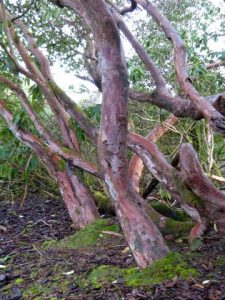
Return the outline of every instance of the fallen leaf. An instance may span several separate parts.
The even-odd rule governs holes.
[[[74,270],[70,270],[72,271],[64,272],[63,274],[68,276],[74,274]]]
[[[200,249],[203,245],[203,243],[200,239],[197,238],[193,239],[190,243],[190,250],[193,251]]]
[[[100,231],[105,234],[113,235],[117,236],[122,237],[122,234],[111,231]]]
[[[211,283],[210,282],[210,280],[206,280],[201,283],[204,285]]]
[[[129,252],[130,248],[128,247],[125,248],[125,249],[120,252],[124,254],[128,252]]]
[[[7,228],[1,225],[0,226],[0,231],[7,232]]]
[[[204,286],[200,284],[197,283],[195,284],[191,287],[197,288],[204,289]]]
[[[7,267],[4,265],[0,265],[0,269],[3,269]]]

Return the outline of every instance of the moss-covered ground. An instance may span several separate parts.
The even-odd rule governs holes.
[[[163,259],[156,262],[151,266],[145,269],[139,269],[135,263],[117,222],[116,218],[100,219],[86,228],[76,232],[72,226],[62,203],[55,202],[31,198],[27,200],[21,211],[18,205],[12,208],[11,204],[4,204],[4,208],[0,206],[0,216],[7,231],[1,233],[0,260],[0,300],[17,299],[53,300],[60,299],[70,300],[79,299],[126,299],[177,299],[177,295],[182,295],[183,299],[222,299],[225,294],[225,263],[224,240],[211,237],[202,241],[201,248],[191,252],[185,239],[169,242],[171,253]]]

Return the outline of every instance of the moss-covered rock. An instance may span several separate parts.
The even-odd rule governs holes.
[[[73,235],[62,240],[56,245],[54,246],[59,246],[64,248],[77,249],[87,247],[93,245],[98,241],[105,238],[109,237],[109,235],[104,233],[104,231],[120,232],[119,226],[114,224],[110,224],[110,220],[108,219],[98,219],[93,223],[88,225],[83,229],[80,230]]]

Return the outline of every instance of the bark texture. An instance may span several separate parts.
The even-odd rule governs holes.
[[[129,245],[137,262],[141,267],[145,267],[150,264],[156,259],[164,257],[169,252],[159,231],[147,215],[140,204],[141,199],[132,188],[129,180],[127,162],[127,148],[126,144],[128,119],[128,80],[127,73],[122,46],[116,25],[104,1],[99,0],[97,1],[82,1],[82,4],[86,11],[88,20],[91,25],[98,50],[102,77],[102,87],[103,95],[102,114],[98,144],[98,149],[102,175],[109,193],[112,197],[117,215]],[[158,251],[154,251],[156,247]]]

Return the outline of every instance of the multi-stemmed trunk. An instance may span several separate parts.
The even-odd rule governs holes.
[[[159,181],[186,210],[197,223],[191,232],[191,238],[202,235],[209,224],[215,223],[223,235],[225,231],[225,195],[214,187],[204,174],[197,157],[192,147],[186,144],[181,146],[178,170],[169,164],[164,156],[153,142],[163,134],[168,128],[160,126],[151,132],[147,139],[128,132],[128,97],[141,101],[150,102],[173,113],[167,121],[168,125],[172,125],[177,121],[177,117],[190,117],[194,119],[206,118],[217,131],[224,134],[224,107],[218,106],[218,101],[225,96],[218,95],[212,98],[213,105],[197,93],[192,84],[187,78],[185,55],[182,42],[168,21],[158,12],[157,8],[146,0],[133,1],[139,3],[156,21],[172,42],[174,47],[174,58],[178,83],[182,89],[189,96],[189,100],[178,97],[173,97],[167,88],[165,79],[145,50],[134,37],[122,20],[114,6],[110,10],[105,0],[61,0],[52,2],[62,7],[69,7],[81,15],[92,31],[95,45],[98,56],[94,73],[97,78],[98,86],[103,96],[100,129],[98,130],[76,105],[57,85],[52,77],[48,60],[40,50],[31,34],[23,22],[19,18],[14,19],[14,24],[9,20],[13,18],[5,9],[2,3],[0,13],[8,44],[3,48],[18,71],[38,85],[54,115],[61,137],[61,141],[55,139],[38,117],[21,87],[4,76],[0,76],[0,82],[6,85],[11,92],[16,94],[23,108],[32,121],[38,133],[37,135],[22,129],[14,122],[12,112],[8,109],[3,100],[0,103],[0,113],[15,136],[32,149],[45,163],[54,178],[58,183],[70,216],[77,228],[81,228],[94,221],[99,215],[97,208],[89,191],[77,173],[76,167],[88,172],[102,180],[113,203],[115,210],[128,243],[139,266],[145,267],[155,260],[163,257],[168,253],[168,249],[158,228],[162,228],[165,219],[156,214],[155,225],[148,215],[154,215],[154,210],[147,206],[139,194],[139,183],[144,163],[153,176]],[[129,90],[127,69],[119,33],[119,29],[123,32],[151,75],[156,85],[156,90],[150,94]],[[97,148],[100,168],[82,158],[78,141],[75,133],[69,126],[69,117],[76,121]],[[127,147],[136,154],[130,164],[130,175],[128,171]],[[16,33],[18,26],[29,46],[25,46]],[[20,64],[14,51],[14,47],[24,62],[24,66]],[[33,62],[32,56],[38,61],[40,68]]]

